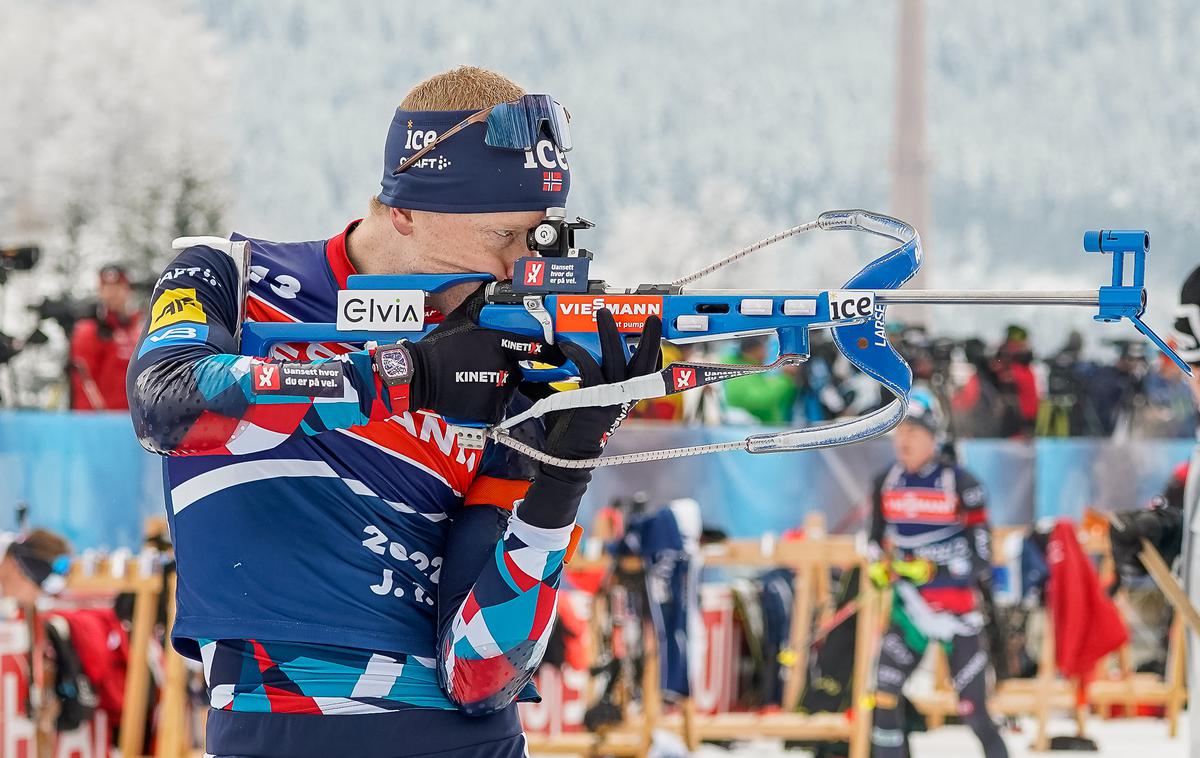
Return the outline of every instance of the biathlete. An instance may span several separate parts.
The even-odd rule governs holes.
[[[651,317],[633,360],[626,362],[612,316],[601,310],[596,321],[605,349],[600,366],[587,353],[477,326],[482,291],[461,285],[430,298],[422,315],[376,307],[364,316],[380,320],[417,317],[439,326],[423,340],[367,349],[357,344],[281,345],[269,356],[240,356],[237,336],[242,321],[337,322],[338,296],[351,274],[482,273],[506,280],[547,208],[565,206],[571,177],[565,154],[571,146],[566,110],[547,95],[528,95],[510,80],[487,70],[460,67],[415,86],[394,114],[386,140],[381,188],[367,216],[326,240],[288,244],[250,238],[248,272],[225,251],[204,245],[187,248],[165,269],[153,292],[151,313],[128,375],[128,392],[136,433],[146,449],[164,455],[168,514],[179,568],[174,646],[202,663],[210,700],[206,747],[209,755],[281,757],[522,756],[526,745],[514,702],[537,697],[529,682],[541,659],[553,624],[560,577],[589,472],[538,465],[496,445],[479,451],[462,448],[443,418],[495,423],[524,399],[517,392],[522,360],[573,360],[586,387],[658,370],[660,323]],[[555,457],[595,458],[627,409],[615,406],[560,412],[518,433]]]

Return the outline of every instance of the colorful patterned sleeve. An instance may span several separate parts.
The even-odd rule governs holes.
[[[185,249],[164,272],[152,295],[151,314],[128,373],[127,388],[136,434],[145,449],[164,455],[245,454],[272,448],[296,434],[313,434],[332,429],[347,428],[389,415],[366,350],[318,361],[276,361],[239,355],[235,336],[241,315],[238,268],[228,254],[203,246]]]
[[[439,680],[449,699],[470,715],[484,715],[506,708],[530,681],[544,655],[555,617],[559,585],[573,525],[555,529],[544,529],[525,524],[514,514],[466,599],[443,630],[438,655]]]
[[[526,524],[515,513],[516,505],[524,498],[537,469],[531,460],[502,447],[488,447],[478,475],[466,493],[464,506],[452,522],[439,589],[439,639],[437,663],[440,683],[447,696],[466,713],[482,715],[506,708],[516,698],[527,700],[538,698],[530,680],[541,662],[554,623],[560,577],[572,535],[572,526],[550,530]],[[528,444],[539,448],[545,439],[541,423],[531,422],[512,431]],[[510,414],[523,409],[510,407]]]

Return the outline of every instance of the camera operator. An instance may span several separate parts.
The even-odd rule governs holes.
[[[72,331],[70,348],[71,410],[127,410],[126,375],[142,326],[144,314],[132,306],[132,290],[126,271],[118,265],[108,265],[101,269],[99,276],[98,299],[95,316],[78,320]]]

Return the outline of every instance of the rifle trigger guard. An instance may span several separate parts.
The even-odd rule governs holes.
[[[555,344],[555,338],[553,322],[549,313],[545,307],[542,297],[535,295],[528,295],[523,298],[523,306],[528,313],[542,326],[544,340],[548,344]]]

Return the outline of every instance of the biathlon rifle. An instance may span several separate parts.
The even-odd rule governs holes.
[[[1128,321],[1190,375],[1190,368],[1141,319],[1147,304],[1144,277],[1150,235],[1145,231],[1087,231],[1083,237],[1084,252],[1112,255],[1111,283],[1090,291],[970,290],[901,290],[918,270],[923,256],[919,236],[912,226],[894,218],[862,210],[828,211],[814,220],[755,243],[695,273],[666,284],[647,284],[624,290],[587,277],[591,253],[575,246],[575,232],[593,226],[583,219],[567,222],[564,209],[550,209],[543,221],[528,234],[527,244],[536,255],[517,260],[513,281],[496,282],[486,274],[414,275],[353,275],[339,295],[337,323],[243,323],[240,348],[244,355],[267,356],[275,344],[308,342],[381,343],[418,339],[435,328],[423,319],[425,297],[461,283],[486,282],[485,303],[478,317],[481,325],[555,343],[573,342],[601,360],[595,312],[608,307],[626,340],[627,358],[649,315],[661,316],[664,338],[679,345],[774,333],[779,339],[779,356],[762,367],[679,361],[656,373],[621,382],[555,393],[492,428],[451,420],[461,445],[478,448],[489,438],[551,465],[574,468],[658,460],[731,450],[759,453],[803,450],[851,443],[880,435],[895,427],[905,415],[913,374],[887,338],[884,313],[889,304],[1057,305],[1096,308],[1095,320],[1106,322]],[[852,364],[884,386],[895,398],[879,410],[824,425],[751,435],[744,440],[610,456],[584,461],[553,458],[511,437],[508,431],[523,421],[573,407],[606,406],[660,397],[806,361],[810,350],[810,330],[829,329],[839,350]],[[892,240],[896,246],[867,265],[837,290],[730,290],[693,288],[691,283],[768,245],[798,234],[817,231],[861,231]],[[527,381],[554,382],[572,378],[575,368],[569,363],[559,368],[523,370]],[[1125,281],[1127,258],[1132,258],[1132,281]],[[194,239],[176,241],[178,246],[208,242]]]

